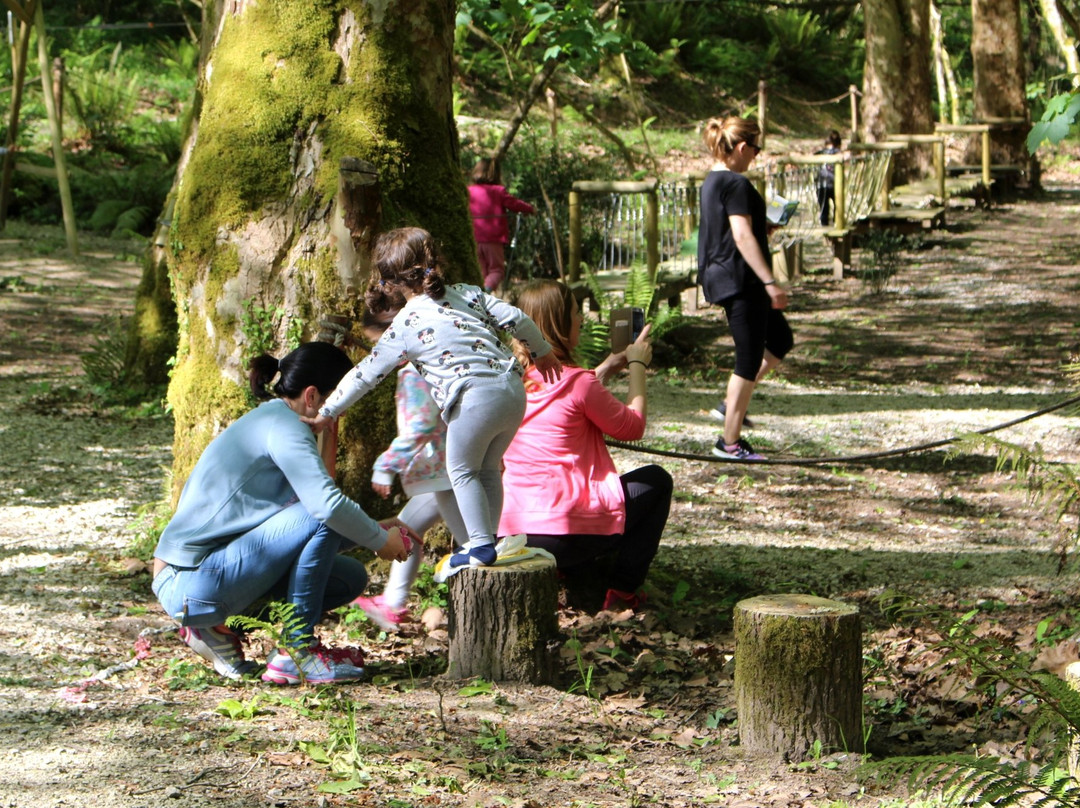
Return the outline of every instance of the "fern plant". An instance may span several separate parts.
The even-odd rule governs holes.
[[[1055,549],[1059,559],[1059,573],[1064,566],[1070,549],[1080,544],[1080,519],[1073,519],[1071,529],[1064,526],[1066,515],[1080,516],[1080,466],[1074,464],[1054,463],[1046,460],[1042,448],[1038,444],[1029,449],[989,435],[969,434],[960,438],[949,451],[949,457],[981,450],[990,450],[997,453],[996,470],[1012,472],[1020,483],[1026,486],[1030,500],[1053,512],[1058,523],[1063,526],[1061,536]]]
[[[864,765],[864,773],[889,782],[904,780],[913,792],[940,793],[946,805],[1005,806],[1020,804],[1080,808],[1080,783],[1065,767],[1072,740],[1080,737],[1080,693],[1055,674],[1032,670],[1032,654],[1007,646],[995,634],[978,631],[974,618],[979,614],[976,609],[953,621],[934,611],[891,593],[881,597],[886,613],[905,626],[914,620],[931,624],[942,639],[933,647],[945,655],[930,668],[948,668],[953,672],[963,671],[981,687],[995,705],[1004,710],[1016,705],[1015,715],[1028,722],[1026,750],[1031,759],[1018,762],[968,755],[922,756],[897,757]]]
[[[583,264],[585,281],[592,297],[600,307],[600,320],[608,323],[612,310],[622,307],[634,307],[642,309],[646,314],[646,322],[651,325],[650,337],[656,340],[682,323],[683,316],[678,308],[654,306],[657,287],[651,280],[647,267],[630,267],[624,291],[617,294],[603,290],[595,271],[589,266]],[[596,343],[589,346],[590,351],[597,349],[600,355],[587,354],[594,359],[592,367],[607,354],[607,328],[599,329],[583,326],[580,350],[588,338]]]
[[[304,618],[296,613],[296,604],[286,602],[272,601],[265,608],[266,620],[260,616],[238,615],[229,617],[225,622],[228,627],[249,632],[263,632],[276,647],[284,651],[293,660],[302,685],[307,682],[298,652],[309,647],[315,638],[309,633]]]

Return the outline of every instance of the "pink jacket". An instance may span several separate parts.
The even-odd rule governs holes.
[[[590,371],[564,365],[562,377],[551,385],[544,382],[534,366],[526,374],[527,409],[522,424],[504,457],[504,504],[498,535],[521,533],[556,535],[578,534],[611,535],[625,532],[625,498],[619,475],[604,442],[605,434],[622,441],[638,440],[644,433],[645,419],[613,396]]]
[[[530,214],[537,212],[533,206],[509,194],[503,186],[490,184],[475,184],[468,186],[470,214],[473,220],[475,240],[479,243],[499,243],[506,244],[509,240],[509,231],[506,214],[507,210]]]

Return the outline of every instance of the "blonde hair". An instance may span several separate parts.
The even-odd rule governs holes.
[[[704,142],[711,156],[715,159],[720,159],[732,153],[739,144],[743,142],[755,144],[761,133],[760,128],[756,121],[736,116],[729,116],[722,119],[718,118],[711,118],[705,125],[703,135]]]
[[[573,364],[572,353],[573,347],[570,343],[573,313],[578,304],[571,290],[563,283],[553,280],[538,280],[530,283],[519,292],[515,302],[522,312],[535,322],[544,337],[551,346],[554,354],[563,364]],[[527,369],[532,362],[528,349],[518,341],[514,339],[513,348],[515,355]]]

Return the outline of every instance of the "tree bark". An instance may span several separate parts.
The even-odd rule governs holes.
[[[974,71],[974,113],[977,121],[992,122],[996,119],[1019,119],[1022,123],[993,131],[991,141],[991,162],[1013,165],[1026,163],[1029,159],[1025,143],[1030,121],[1026,97],[1026,81],[1019,0],[972,0],[972,38],[971,49]]]
[[[252,405],[243,380],[261,318],[272,326],[273,354],[286,353],[289,339],[313,339],[323,318],[335,315],[358,321],[369,270],[369,249],[378,230],[407,224],[427,227],[441,242],[452,280],[479,279],[452,107],[452,56],[455,4],[452,0],[350,0],[337,3],[296,3],[289,0],[207,0],[203,6],[200,79],[192,124],[178,170],[167,234],[160,239],[162,260],[149,264],[147,289],[161,290],[161,266],[166,266],[176,304],[178,344],[168,395],[176,423],[173,479],[175,497],[200,453],[217,432]],[[369,396],[343,420],[339,473],[346,493],[367,502],[371,461],[395,432],[390,386]],[[339,183],[343,161],[350,178]]]
[[[779,757],[789,761],[801,760],[820,741],[820,751],[863,751],[860,617],[856,607],[809,595],[779,595],[750,598],[737,604],[734,613],[735,649],[735,685],[740,743],[748,753]]]
[[[933,132],[932,81],[930,41],[930,0],[863,0],[866,47],[863,90],[862,115],[865,142],[881,142],[890,134],[920,134]],[[894,162],[894,183],[905,183],[910,177],[929,173],[932,159],[929,148],[914,148],[897,153]]]
[[[547,559],[533,558],[510,566],[473,568],[459,572],[449,580],[449,607],[448,612],[449,656],[448,677],[456,679],[478,676],[490,681],[511,681],[538,684],[550,684],[554,675],[554,655],[550,647],[558,637],[557,605],[558,587],[554,562]]]

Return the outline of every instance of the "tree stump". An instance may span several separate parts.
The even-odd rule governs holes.
[[[825,753],[832,751],[863,751],[862,719],[861,626],[857,607],[813,596],[792,594],[755,597],[739,602],[734,609],[735,651],[735,685],[740,743],[749,753],[781,757],[789,761],[801,760],[812,748]]]
[[[449,635],[449,662],[447,676],[456,679],[478,676],[491,681],[511,681],[535,684],[551,683],[555,669],[552,646],[558,637],[557,601],[558,589],[555,562],[542,558],[531,558],[509,566],[472,568],[461,571],[449,579],[448,631]]]

